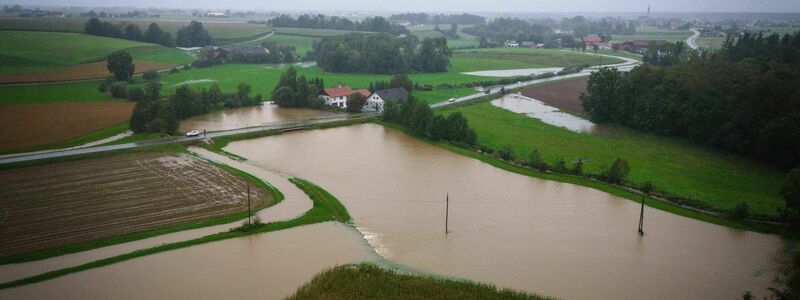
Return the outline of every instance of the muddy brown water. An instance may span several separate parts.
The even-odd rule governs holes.
[[[265,123],[291,121],[308,119],[334,115],[335,113],[318,110],[294,108],[281,108],[270,102],[266,102],[259,106],[255,106],[223,110],[197,116],[181,121],[179,127],[179,131],[184,132],[188,132],[192,130],[198,130],[202,132],[203,130],[212,131],[228,130],[254,126],[258,126]]]
[[[0,291],[0,299],[279,299],[291,295],[302,285],[322,270],[339,265],[378,259],[357,231],[339,223],[328,222],[275,232],[225,240],[156,254],[62,277],[36,284]]]
[[[780,250],[780,240],[777,236],[734,230],[645,207],[645,237],[637,234],[639,203],[589,188],[514,174],[424,143],[399,132],[372,124],[292,133],[232,143],[225,149],[250,159],[252,164],[301,176],[324,187],[344,202],[358,228],[378,253],[389,261],[427,272],[493,283],[499,286],[570,299],[736,299],[747,289],[761,296],[774,279],[775,260]],[[449,235],[444,233],[445,193],[450,194]]]

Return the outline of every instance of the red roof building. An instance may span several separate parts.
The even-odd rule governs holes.
[[[350,95],[357,93],[363,95],[366,99],[371,95],[370,91],[365,89],[354,90],[346,86],[340,85],[333,88],[328,88],[324,89],[320,97],[328,105],[344,108],[348,107],[347,106],[347,101]]]
[[[602,38],[599,36],[595,34],[591,34],[584,37],[583,40],[586,44],[588,46],[595,45],[593,44],[598,44],[602,43]]]

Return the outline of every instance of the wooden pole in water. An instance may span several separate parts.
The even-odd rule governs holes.
[[[248,212],[248,225],[252,225],[251,220],[251,208],[250,191],[250,187],[249,183],[245,183],[247,184],[247,188]]]
[[[449,193],[447,193],[446,196],[446,218],[445,222],[446,228],[445,233],[448,234],[449,232],[448,227],[449,209]]]
[[[646,197],[644,196],[642,196],[641,207],[640,216],[639,227],[638,231],[640,235],[643,235],[643,216],[644,202]]]

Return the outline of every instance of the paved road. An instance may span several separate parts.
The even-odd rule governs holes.
[[[297,121],[266,123],[259,126],[223,131],[210,132],[206,135],[202,135],[197,137],[177,137],[164,139],[122,144],[92,147],[88,148],[58,150],[44,153],[23,153],[8,157],[0,158],[0,164],[5,164],[17,162],[28,161],[85,154],[103,152],[162,144],[177,143],[238,134],[271,130],[279,130],[286,131],[300,129],[310,126],[338,121],[368,118],[377,116],[377,113],[363,113],[365,114],[333,116]]]
[[[589,76],[594,71],[602,67],[616,68],[621,71],[629,71],[640,64],[640,61],[633,59],[624,57],[600,54],[591,54],[602,56],[616,58],[624,60],[624,62],[615,64],[597,66],[585,69],[578,73],[551,77],[549,78],[539,79],[516,83],[494,88],[488,90],[488,93],[482,92],[454,99],[452,102],[448,101],[432,104],[431,107],[435,108],[449,105],[482,97],[487,95],[500,93],[502,87],[507,91],[512,89],[541,83],[565,79]]]
[[[700,32],[697,30],[693,28],[691,29],[690,29],[694,34],[688,38],[686,39],[686,43],[691,49],[695,50],[699,49],[698,45],[696,43],[697,38],[700,36]]]

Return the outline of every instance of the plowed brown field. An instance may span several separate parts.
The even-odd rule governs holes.
[[[105,78],[112,75],[107,68],[107,62],[103,61],[88,63],[57,69],[40,72],[30,73],[10,73],[4,74],[0,73],[0,84],[21,83],[46,82]],[[151,70],[157,70],[164,69],[175,66],[174,64],[163,63],[135,60],[134,62],[136,73],[139,74]]]
[[[554,107],[580,114],[584,114],[581,102],[579,98],[580,93],[585,93],[588,77],[583,77],[579,79],[559,81],[535,87],[521,92],[524,96],[536,99]]]
[[[0,257],[162,227],[246,211],[247,197],[245,180],[211,164],[185,154],[135,153],[110,157],[66,162],[4,171],[0,172]],[[274,202],[263,189],[251,185],[252,206],[256,209],[265,207]]]
[[[22,104],[0,105],[0,150],[9,150],[61,142],[105,128],[128,121],[130,117],[134,104],[127,102],[83,102],[79,103]]]

